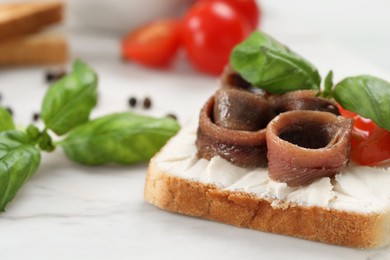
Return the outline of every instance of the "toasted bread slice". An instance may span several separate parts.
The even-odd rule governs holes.
[[[64,37],[56,34],[39,34],[33,35],[27,37],[19,38],[3,42],[0,42],[0,66],[25,65],[38,65],[61,64],[67,62],[69,54],[68,53],[68,46]]]
[[[385,169],[365,168],[359,168],[352,172],[343,172],[333,180],[325,178],[308,186],[294,189],[284,186],[269,179],[265,168],[247,169],[235,166],[220,158],[214,158],[210,161],[198,157],[195,145],[196,130],[189,131],[184,127],[176,137],[172,138],[162,150],[150,161],[145,184],[144,195],[146,200],[161,209],[242,227],[337,245],[361,248],[373,248],[389,244],[390,216],[387,188],[386,184],[382,193],[379,189],[383,183],[388,183],[390,177]],[[278,190],[274,187],[285,187]]]
[[[45,1],[45,2],[18,3],[10,4],[0,4],[0,41],[37,32],[46,26],[61,22],[63,18],[63,11],[64,7],[62,2]]]
[[[389,214],[364,214],[334,210],[316,207],[291,206],[284,208],[276,208],[272,206],[272,200],[257,197],[250,193],[226,191],[213,186],[178,177],[162,171],[152,163],[149,167],[145,187],[145,199],[152,204],[162,209],[186,215],[203,218],[236,226],[285,235],[326,243],[344,246],[362,248],[373,248],[385,245],[388,239]]]

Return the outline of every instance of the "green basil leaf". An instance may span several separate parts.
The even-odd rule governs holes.
[[[168,117],[159,119],[131,113],[119,113],[102,117],[91,121],[71,131],[67,137],[60,143],[69,159],[83,164],[96,165],[108,163],[131,164],[143,161],[149,160],[166,142],[170,138],[178,131],[180,127],[176,121]]]
[[[47,92],[44,98],[41,110],[41,115],[46,127],[50,129],[59,135],[63,135],[73,128],[88,121],[91,110],[94,108],[97,102],[97,75],[90,67],[81,61],[78,60],[74,62],[72,72],[55,83]]]
[[[384,128],[390,131],[390,83],[376,77],[365,75],[360,76],[349,77],[336,84],[333,90],[333,96],[338,103],[344,108],[354,112],[362,116],[373,120],[379,127]]]
[[[35,125],[31,124],[26,128],[25,132],[29,138],[31,144],[35,144],[39,138],[41,133],[40,132],[38,128]]]
[[[306,60],[263,32],[254,32],[243,42],[236,46],[233,50],[230,58],[230,62],[232,66],[243,78],[254,86],[262,88],[271,93],[282,93],[294,90],[303,89],[320,89],[321,78],[316,68]]]
[[[29,137],[23,132],[14,130],[12,131],[5,131],[0,133],[0,211],[4,211],[6,206],[15,196],[17,192],[21,187],[33,174],[37,169],[39,165],[41,156],[39,150],[29,143]]]
[[[55,146],[50,135],[46,132],[48,131],[43,131],[40,135],[38,140],[38,144],[41,150],[48,152],[51,152],[55,150]]]
[[[324,91],[320,93],[320,97],[321,96],[325,98],[331,98],[332,96],[333,78],[333,72],[334,71],[330,70],[327,75],[324,81]]]
[[[3,131],[10,130],[14,130],[15,128],[15,126],[12,117],[8,111],[7,109],[0,107],[0,132]]]

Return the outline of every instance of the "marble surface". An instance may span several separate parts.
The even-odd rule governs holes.
[[[390,44],[390,17],[388,13],[390,9],[390,1],[386,0],[345,0],[341,1],[337,0],[318,1],[304,0],[287,1],[283,0],[258,0],[263,6],[266,17],[265,22],[273,23],[276,19],[282,26],[282,30],[291,34],[313,38],[320,38],[334,42],[351,52],[380,67],[390,70],[390,53],[387,48]]]
[[[288,237],[249,230],[166,212],[146,203],[143,198],[143,188],[147,165],[89,167],[81,166],[67,160],[62,151],[58,151],[44,155],[40,169],[21,190],[5,212],[0,215],[0,259],[199,259],[357,259],[390,259],[390,252],[387,248],[379,250],[360,250],[327,245]],[[113,112],[130,110],[126,101],[131,95],[141,99],[147,96],[152,97],[153,105],[151,110],[135,109],[135,112],[161,116],[174,112],[182,123],[197,115],[199,108],[218,85],[216,78],[198,74],[190,69],[184,61],[179,61],[173,70],[165,71],[148,70],[138,66],[121,62],[117,52],[118,44],[115,38],[82,34],[70,34],[74,57],[81,57],[87,61],[98,71],[100,78],[99,88],[100,100],[93,117]],[[378,68],[335,44],[309,33],[302,28],[296,33],[286,32],[280,23],[267,21],[264,29],[316,64],[323,75],[331,68],[336,72],[336,81],[345,76],[363,73],[376,75],[389,79],[388,71]],[[25,125],[31,122],[32,113],[39,111],[42,98],[48,86],[44,81],[45,68],[0,69],[0,91],[3,97],[1,104],[12,107],[19,125]]]

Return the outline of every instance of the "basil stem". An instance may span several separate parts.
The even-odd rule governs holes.
[[[0,133],[0,211],[4,211],[6,206],[15,196],[17,192],[21,187],[33,174],[37,169],[40,163],[41,154],[39,150],[29,143],[29,137],[24,132],[13,130],[11,131],[5,131]]]
[[[230,62],[232,66],[243,78],[254,86],[262,88],[271,93],[283,93],[294,90],[303,89],[320,89],[321,78],[316,68],[306,60],[263,32],[255,32],[243,42],[236,46],[233,50],[230,58]]]
[[[2,131],[11,130],[15,129],[15,126],[11,116],[9,112],[5,109],[1,107],[0,108],[0,132]]]
[[[390,83],[376,77],[365,75],[360,76],[348,77],[340,82],[334,87],[332,95],[339,104],[344,108],[365,117],[373,120],[379,127],[384,128],[390,131]]]
[[[44,98],[41,110],[41,115],[46,127],[52,130],[58,135],[63,135],[73,128],[88,121],[91,110],[94,108],[97,102],[97,76],[93,70],[84,63],[82,61],[76,60],[73,65],[73,69],[71,73],[55,83],[47,92]]]
[[[170,138],[179,130],[179,126],[177,122],[170,118],[166,118],[158,119],[146,116],[138,115],[131,113],[120,113],[113,114],[96,119],[78,127],[70,132],[68,136],[60,143],[69,159],[83,164],[96,165],[108,163],[131,164],[147,160],[151,158],[166,142]]]

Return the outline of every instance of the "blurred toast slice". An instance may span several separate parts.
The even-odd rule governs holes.
[[[63,12],[64,6],[62,2],[56,1],[44,1],[40,2],[18,3],[0,4],[0,41],[37,32],[46,26],[61,22],[63,18]]]
[[[67,62],[69,54],[68,53],[68,46],[64,37],[57,34],[44,33],[40,34],[36,34],[21,38],[0,42],[0,66],[5,66],[38,65],[62,64]]]

